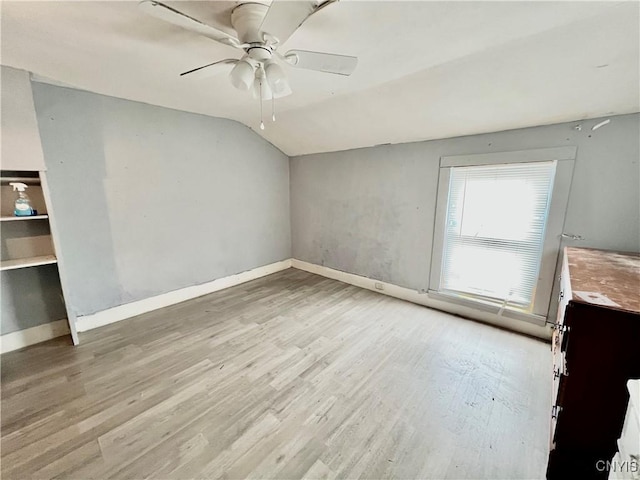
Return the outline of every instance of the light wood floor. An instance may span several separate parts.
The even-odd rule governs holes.
[[[1,452],[2,478],[302,478],[544,478],[547,451],[551,361],[548,344],[292,269],[81,335],[82,345],[72,349],[66,340],[55,340],[2,356]]]

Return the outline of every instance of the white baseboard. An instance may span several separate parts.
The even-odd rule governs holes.
[[[69,326],[66,319],[60,320],[48,323],[6,334],[0,336],[0,352],[5,353],[22,348],[54,338],[65,335],[70,333]]]
[[[76,321],[77,332],[83,332],[165,307],[179,303],[240,284],[286,269],[291,267],[291,259],[287,259],[240,273],[225,277],[203,284],[191,286],[152,297],[122,305],[88,315],[78,317]]]
[[[434,298],[427,293],[423,293],[407,288],[365,277],[302,261],[292,258],[292,267],[373,291],[438,310],[462,316],[468,318],[547,340],[551,339],[551,331],[549,327],[507,317],[465,306]],[[375,287],[380,285],[382,289]]]
[[[551,333],[548,327],[508,318],[461,305],[455,304],[430,297],[428,293],[421,293],[407,288],[365,277],[294,259],[287,259],[206,283],[185,288],[112,308],[89,315],[78,317],[76,325],[78,331],[83,332],[168,306],[179,303],[256,279],[292,267],[376,292],[442,311],[462,316],[547,340],[550,339]],[[68,334],[69,328],[67,320],[64,319],[0,336],[0,352],[4,353]],[[375,286],[382,286],[382,290]]]

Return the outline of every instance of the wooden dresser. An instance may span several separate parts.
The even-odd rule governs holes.
[[[566,247],[564,251],[558,316],[552,339],[553,363],[553,389],[552,398],[550,451],[547,473],[547,479],[590,478],[607,478],[609,472],[600,461],[611,461],[617,449],[616,442],[621,433],[629,396],[626,386],[627,380],[640,378],[640,255],[581,248]]]

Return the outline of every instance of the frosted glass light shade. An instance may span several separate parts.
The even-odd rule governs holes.
[[[231,83],[232,81],[233,86],[241,90],[246,91],[250,89],[253,84],[254,78],[254,71],[253,66],[244,60],[240,60],[234,67],[230,73]]]
[[[285,72],[275,61],[268,61],[265,66],[265,73],[267,81],[271,89],[276,96],[290,90]]]

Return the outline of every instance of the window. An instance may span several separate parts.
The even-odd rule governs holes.
[[[548,313],[561,243],[561,237],[576,151],[576,147],[559,147],[545,149],[472,155],[441,157],[430,279],[429,294],[438,299],[474,307],[497,314],[543,324]]]
[[[451,169],[440,290],[470,294],[508,302],[528,310],[531,306],[538,276],[556,162],[529,163],[481,166],[455,167]]]

